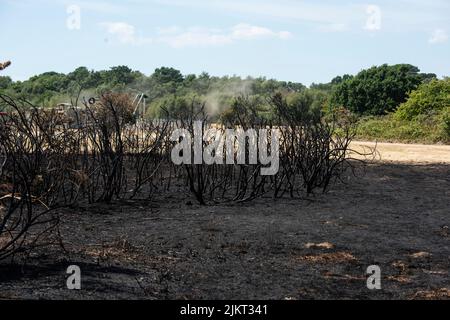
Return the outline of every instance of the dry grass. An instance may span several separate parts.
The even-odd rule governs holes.
[[[446,288],[442,288],[438,289],[421,291],[416,292],[411,298],[411,299],[424,300],[445,300],[450,299],[450,289]]]
[[[392,265],[393,267],[399,270],[400,274],[405,274],[408,270],[408,265],[405,263],[401,261],[396,261],[392,263]]]
[[[315,255],[311,255],[301,256],[295,259],[298,260],[303,261],[311,263],[325,264],[332,263],[343,263],[352,262],[357,260],[351,253],[345,252],[338,252],[334,253],[326,253]]]
[[[410,257],[416,259],[423,258],[427,258],[432,256],[432,254],[427,252],[416,252],[418,253],[414,253],[410,255]]]
[[[389,276],[387,279],[390,281],[392,281],[400,283],[409,283],[411,282],[411,278],[405,275],[399,275],[395,276]]]
[[[313,248],[314,249],[333,249],[334,247],[333,243],[325,242],[323,243],[317,243],[319,244],[311,243],[307,243],[305,246],[305,248],[309,249]]]
[[[362,276],[357,276],[346,274],[340,275],[342,274],[338,274],[331,272],[327,272],[323,275],[326,279],[341,280],[349,280],[362,281],[366,280],[366,277]]]
[[[128,240],[124,238],[122,238],[110,243],[105,243],[101,245],[96,245],[88,246],[86,250],[83,251],[83,253],[100,261],[104,261],[115,260],[122,261],[133,262],[138,260],[139,256],[137,248],[130,244]]]

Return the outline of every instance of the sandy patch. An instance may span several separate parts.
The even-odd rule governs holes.
[[[429,145],[411,144],[389,143],[380,143],[356,141],[351,144],[351,148],[360,153],[368,153],[372,149],[376,147],[376,154],[374,160],[378,161],[391,162],[416,163],[431,163],[450,164],[450,145]],[[353,153],[351,156],[358,159],[365,158]]]

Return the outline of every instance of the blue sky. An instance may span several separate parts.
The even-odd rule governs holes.
[[[350,0],[301,1],[291,0],[145,0],[112,1],[102,0],[0,0],[0,60],[10,60],[14,63],[1,74],[10,76],[15,80],[24,80],[33,75],[48,71],[69,72],[81,65],[95,70],[106,69],[116,65],[125,65],[149,75],[156,68],[162,66],[176,67],[186,74],[206,71],[213,75],[263,76],[283,80],[301,82],[305,84],[327,82],[337,75],[352,74],[370,66],[383,64],[408,63],[416,65],[424,72],[432,72],[441,77],[450,75],[450,0],[374,0],[370,1]]]

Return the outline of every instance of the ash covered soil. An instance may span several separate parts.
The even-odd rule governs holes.
[[[263,198],[246,204],[200,206],[187,194],[167,194],[151,202],[127,201],[72,209],[64,213],[61,228],[66,253],[58,246],[38,250],[25,261],[16,261],[13,265],[3,262],[0,266],[0,299],[323,299],[450,299],[450,165],[424,165],[377,163],[359,169],[356,177],[349,173],[345,178],[346,183],[337,183],[327,195],[318,194],[304,199],[281,199]],[[66,270],[69,265],[79,265],[82,273],[82,291],[71,291],[66,288]],[[371,265],[379,265],[382,273],[382,290],[371,291],[366,288],[366,268]]]

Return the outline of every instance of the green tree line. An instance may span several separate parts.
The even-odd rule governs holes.
[[[275,93],[280,93],[294,105],[301,104],[303,112],[326,115],[340,108],[345,108],[359,117],[362,124],[361,136],[367,134],[371,138],[383,138],[383,134],[404,125],[408,128],[403,135],[420,138],[428,129],[421,133],[417,130],[407,131],[412,128],[426,128],[432,122],[432,128],[439,128],[439,132],[432,140],[445,141],[449,125],[449,108],[450,104],[449,79],[438,80],[435,74],[423,73],[415,66],[407,64],[389,65],[385,64],[364,70],[355,75],[339,75],[327,83],[312,84],[308,87],[300,83],[275,80],[274,79],[231,76],[216,77],[204,72],[198,75],[192,74],[183,75],[179,70],[168,67],[160,67],[148,76],[139,71],[135,71],[126,66],[116,66],[108,70],[94,71],[82,66],[67,74],[48,72],[32,77],[25,81],[13,81],[8,77],[0,76],[0,90],[5,93],[28,100],[35,104],[45,106],[54,106],[59,103],[70,102],[71,98],[78,95],[89,98],[107,91],[119,91],[133,94],[144,93],[147,97],[147,116],[160,116],[161,107],[171,110],[186,108],[194,98],[205,103],[207,111],[214,117],[232,117],[234,101],[241,96],[247,96],[261,104],[261,111]]]

